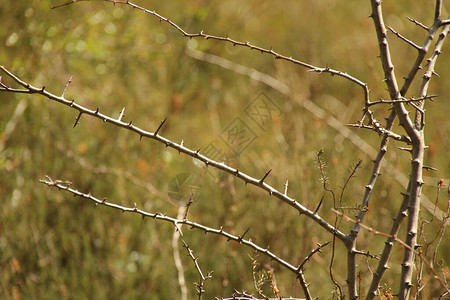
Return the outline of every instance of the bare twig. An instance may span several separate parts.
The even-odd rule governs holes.
[[[72,81],[73,76],[70,76],[70,77],[66,84],[65,85],[64,89],[61,96],[64,97],[65,97],[65,94],[68,88]]]
[[[258,252],[267,256],[272,260],[294,273],[298,275],[298,268],[282,259],[267,248],[259,246],[250,240],[243,239],[242,237],[234,235],[223,230],[222,228],[218,229],[213,228],[185,219],[178,219],[167,216],[161,213],[151,213],[135,207],[127,207],[117,204],[109,202],[106,198],[101,200],[93,196],[89,193],[84,193],[70,187],[69,182],[58,180],[52,180],[50,177],[46,176],[46,180],[40,180],[40,182],[57,189],[66,191],[72,194],[94,202],[97,205],[101,205],[122,211],[123,213],[128,212],[140,215],[144,218],[146,217],[171,223],[176,226],[184,224],[190,227],[204,231],[206,233],[211,233],[225,237],[228,241],[232,241],[246,246]]]
[[[408,17],[407,18],[407,19],[418,26],[427,31],[429,30],[429,28],[423,24],[412,18]]]
[[[197,290],[198,299],[200,300],[204,297],[202,297],[205,292],[204,287],[205,282],[212,277],[212,272],[208,272],[205,276],[203,273],[198,262],[198,258],[194,256],[194,252],[190,249],[189,245],[182,239],[181,240],[184,246],[188,252],[189,257],[191,258],[194,263],[196,269],[198,273],[200,278],[198,283],[195,283]]]
[[[141,137],[146,137],[157,141],[182,153],[213,167],[226,172],[244,181],[245,183],[254,185],[266,191],[271,195],[277,198],[295,208],[298,212],[311,218],[330,233],[337,236],[338,239],[344,241],[348,238],[345,234],[336,229],[329,223],[317,214],[307,208],[292,198],[277,190],[265,182],[248,175],[237,169],[231,167],[222,162],[215,161],[200,153],[199,150],[194,151],[180,144],[174,142],[158,134],[144,130],[130,123],[123,122],[104,114],[100,113],[99,109],[93,110],[88,109],[72,100],[71,101],[48,92],[43,88],[37,88],[23,81],[1,65],[0,69],[4,72],[11,78],[26,89],[28,94],[38,94],[67,106],[78,111],[80,114],[84,114],[92,116],[106,122],[136,133]]]
[[[344,78],[358,85],[363,89],[364,93],[365,102],[369,103],[369,90],[366,83],[344,72],[332,69],[328,67],[323,68],[312,65],[287,56],[282,55],[276,52],[271,48],[269,49],[256,46],[248,42],[237,41],[228,37],[229,36],[223,37],[206,34],[202,31],[198,33],[188,33],[178,25],[171,20],[155,12],[135,4],[129,1],[103,0],[102,1],[118,4],[127,5],[133,8],[154,16],[160,20],[169,24],[182,34],[184,36],[190,38],[203,38],[209,40],[215,40],[232,44],[234,46],[240,46],[271,55],[276,59],[288,61],[295,64],[306,68],[313,72],[322,73],[329,73],[332,75]],[[89,0],[75,0],[59,5],[51,7],[56,8],[80,2],[89,2]]]
[[[304,265],[309,261],[314,254],[318,253],[322,253],[322,248],[326,247],[327,245],[331,243],[331,241],[329,241],[322,244],[318,244],[318,246],[314,249],[311,252],[303,261],[299,264],[298,269],[303,269]]]
[[[310,292],[308,287],[309,285],[309,283],[307,283],[303,273],[303,271],[301,271],[298,276],[300,284],[305,294],[305,296],[307,300],[311,300],[313,299]]]
[[[403,142],[409,144],[411,144],[411,140],[409,137],[395,133],[384,128],[378,123],[376,123],[372,126],[360,124],[346,124],[346,126],[351,127],[367,129],[372,130],[380,134],[381,135],[386,135],[386,136],[395,140]]]
[[[388,28],[392,33],[405,42],[417,50],[421,51],[421,47],[420,47],[413,42],[406,38],[396,31],[390,27],[388,25]]]
[[[389,139],[388,137],[384,137],[380,144],[380,149],[378,152],[370,145],[352,132],[340,121],[322,109],[309,99],[301,99],[296,95],[293,94],[289,87],[284,84],[273,77],[248,67],[215,55],[209,54],[187,47],[186,51],[187,55],[199,60],[214,64],[237,73],[247,76],[272,88],[290,98],[310,112],[316,117],[322,119],[332,128],[349,141],[369,157],[377,157],[374,161],[374,170],[378,173],[382,167],[391,174],[392,178],[406,188],[408,181],[407,177],[391,164],[387,160],[384,164],[380,164],[386,152]],[[444,217],[444,213],[439,209],[436,210],[431,201],[422,194],[422,203],[425,209],[436,216],[441,221]],[[386,122],[385,129],[390,130],[395,119],[395,112],[392,111]],[[372,177],[368,185],[373,187],[378,176]],[[367,203],[371,193],[366,187],[367,192],[364,197],[368,200],[361,203]],[[408,100],[398,100],[401,101],[408,102]]]
[[[429,99],[430,100],[434,100],[432,99],[438,96],[436,95],[427,95],[427,96],[419,98],[415,98],[405,99],[404,98],[397,100],[386,100],[382,99],[378,101],[376,101],[370,102],[368,106],[371,106],[379,104],[385,104],[404,103],[418,102]]]
[[[441,53],[441,50],[443,46],[444,41],[449,32],[450,28],[450,24],[444,26],[440,34],[432,52],[431,57],[427,60],[427,64],[425,72],[423,76],[422,82],[419,93],[419,99],[423,98],[424,100],[418,102],[417,105],[421,110],[424,105],[424,101],[427,94],[429,85],[432,75],[434,72],[436,62],[438,57]],[[415,124],[416,128],[423,128],[424,124],[424,114],[423,110],[416,113],[415,120]],[[438,23],[437,19],[434,23]]]
[[[300,263],[298,267],[299,273],[298,278],[304,292],[307,300],[309,300],[313,299],[310,292],[308,286],[310,285],[306,281],[304,274],[304,265],[310,260],[313,255],[317,253],[321,253],[323,248],[332,242],[330,241],[329,241],[323,244],[319,244],[317,245],[319,246],[312,250],[310,254]]]
[[[387,264],[398,232],[401,224],[407,214],[407,208],[409,201],[409,194],[408,192],[403,195],[403,200],[392,225],[389,236],[386,242],[382,253],[376,270],[373,274],[372,282],[368,291],[366,299],[374,299],[380,283],[384,273],[388,268]],[[410,183],[406,190],[409,191]]]
[[[343,206],[342,202],[343,200],[344,193],[345,191],[347,186],[352,178],[356,176],[356,174],[357,170],[361,167],[362,163],[362,159],[360,159],[354,166],[350,168],[349,173],[349,174],[346,178],[344,184],[341,189],[341,192],[339,198],[339,204],[342,209]]]
[[[413,141],[411,167],[411,178],[410,201],[408,209],[408,221],[406,229],[407,233],[405,242],[412,248],[416,246],[418,227],[418,222],[420,206],[422,185],[423,185],[422,175],[425,141],[424,143],[423,131],[425,123],[424,118],[424,111],[416,111],[413,130],[418,135],[414,135],[409,134]],[[416,253],[411,248],[406,248],[404,254],[402,265],[402,270],[400,279],[399,296],[400,300],[409,298],[412,282],[413,267],[414,257]],[[427,93],[430,79],[434,71],[434,67],[438,56],[441,52],[442,45],[450,29],[450,24],[443,27],[435,46],[431,58],[427,60],[427,69],[425,72],[420,90],[419,97],[424,97]],[[432,28],[436,28],[440,26],[442,1],[436,0],[435,17]],[[417,107],[423,109],[424,102],[418,102]],[[403,124],[403,128],[408,132],[409,125]],[[426,262],[425,258],[422,259]]]
[[[403,241],[400,239],[395,235],[388,234],[377,230],[371,227],[361,223],[359,220],[355,220],[349,217],[341,212],[334,209],[331,210],[336,214],[341,216],[347,221],[356,224],[357,222],[360,226],[360,227],[365,229],[373,233],[373,234],[391,238],[400,244],[406,249],[404,250],[408,249],[413,252],[417,255],[420,256],[434,274],[436,278],[442,286],[444,288],[448,291],[450,291],[450,289],[446,284],[441,277],[426,258],[422,256],[422,254],[409,245],[408,245],[407,241]]]

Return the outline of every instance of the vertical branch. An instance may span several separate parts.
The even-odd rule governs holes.
[[[418,51],[417,57],[408,75],[404,77],[405,81],[400,91],[401,96],[405,96],[418,71],[421,69],[421,65],[436,33],[441,24],[439,12],[440,0],[437,2],[435,18],[433,24],[430,28],[423,26],[421,27],[429,31],[422,46]],[[377,290],[384,272],[388,268],[387,263],[393,247],[394,238],[388,238],[385,244],[377,269],[374,274],[366,299],[373,299],[376,295]],[[382,158],[386,152],[386,147],[389,141],[384,137],[377,157],[374,161],[374,166],[371,178],[366,186],[366,191],[363,198],[363,207],[367,205],[376,179],[376,174],[380,171],[377,167],[380,163]],[[410,194],[409,191],[411,185],[410,181],[401,205],[393,224],[391,228],[391,235],[394,236],[397,234],[402,221],[407,215],[407,208]],[[425,88],[428,86],[429,80],[434,71],[428,71],[428,68],[433,68],[435,64],[428,61],[428,67],[423,79],[420,95],[426,95]],[[387,121],[386,127],[389,131],[396,116],[395,111],[392,111]],[[351,234],[355,239],[358,232],[358,225],[356,224],[352,230]],[[361,211],[357,218],[362,220],[366,211]],[[433,56],[437,57],[440,52],[435,50]],[[418,121],[416,115],[415,125],[424,121]],[[443,34],[441,33],[439,40],[443,39]]]
[[[423,183],[422,178],[422,173],[424,150],[424,142],[422,137],[419,142],[413,144],[412,155],[412,159],[411,163],[412,167],[410,179],[411,186],[410,191],[410,199],[408,209],[408,215],[407,232],[405,242],[409,247],[404,249],[404,256],[402,264],[402,271],[400,281],[399,300],[409,299],[409,295],[412,284],[411,280],[413,271],[414,252],[413,250],[416,244],[417,238],[419,213],[420,209],[420,196]]]
[[[380,53],[380,58],[384,72],[384,80],[386,83],[391,99],[396,100],[402,99],[398,86],[393,63],[392,63],[389,45],[387,38],[387,32],[382,13],[381,0],[371,0],[372,10],[371,16],[374,22],[374,25],[376,30]],[[395,112],[400,121],[400,125],[404,128],[408,135],[412,139],[419,139],[418,133],[414,130],[412,122],[408,115],[409,113],[400,101],[399,103],[394,103]]]
[[[424,152],[425,146],[424,147],[423,126],[415,127],[402,103],[394,103],[395,112],[399,119],[402,126],[412,141],[412,155],[410,179],[410,199],[408,209],[408,213],[407,236],[405,240],[407,246],[405,250],[402,266],[402,272],[400,282],[399,299],[407,299],[410,293],[414,254],[412,250],[416,244],[417,238],[417,229],[420,206],[420,201],[421,191],[423,183],[422,178],[422,172]],[[380,57],[383,67],[385,75],[385,79],[391,98],[395,100],[402,98],[397,86],[393,65],[391,61],[385,26],[383,20],[380,0],[372,0],[372,17],[375,25],[380,51]],[[440,12],[441,1],[436,2],[436,13]]]
[[[422,178],[423,162],[425,144],[423,134],[424,125],[423,101],[417,104],[421,110],[417,110],[414,127],[418,135],[418,139],[413,139],[412,155],[412,159],[411,163],[412,167],[410,179],[411,181],[410,201],[408,209],[408,214],[407,235],[405,241],[410,248],[405,248],[404,257],[402,263],[402,269],[400,281],[399,296],[399,300],[408,299],[412,285],[412,280],[414,256],[414,248],[417,241],[418,223],[420,207],[420,199],[423,182]],[[434,66],[438,56],[441,52],[442,45],[450,26],[446,24],[440,34],[432,55],[428,62],[427,68],[425,73],[420,91],[420,95],[426,95],[431,77],[434,71]],[[435,12],[435,24],[440,23],[441,1],[437,0]]]
[[[382,12],[381,4],[381,0],[371,0],[372,9],[372,13],[370,17],[373,19],[377,35],[379,46],[380,54],[380,58],[384,72],[385,77],[384,79],[388,88],[389,94],[390,92],[391,99],[399,99],[399,92],[396,78],[394,70],[394,66],[391,60],[390,50],[387,38],[387,31],[384,22]]]

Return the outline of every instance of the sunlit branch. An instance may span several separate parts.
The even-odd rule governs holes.
[[[200,149],[194,151],[181,144],[176,143],[154,132],[150,132],[133,125],[131,121],[127,123],[108,116],[99,112],[99,107],[95,110],[91,110],[77,103],[73,100],[68,100],[63,97],[57,96],[45,90],[45,87],[37,88],[23,81],[1,65],[0,69],[16,82],[27,90],[29,94],[38,94],[67,106],[78,111],[79,115],[77,116],[75,124],[79,122],[82,114],[89,115],[99,119],[103,121],[136,133],[142,138],[145,137],[155,140],[178,151],[204,163],[206,166],[210,166],[228,173],[242,180],[247,184],[251,184],[267,191],[269,195],[277,198],[295,208],[300,213],[312,219],[322,227],[342,241],[346,243],[347,236],[337,229],[316,213],[308,209],[294,199],[277,190],[262,180],[248,175],[238,169],[235,169],[222,162],[215,161],[200,153]],[[0,91],[10,92],[9,87],[5,88],[0,88]],[[163,120],[158,128],[162,128]],[[263,178],[264,180],[268,173]]]
[[[139,215],[143,218],[151,218],[171,223],[175,226],[183,224],[193,228],[201,230],[206,233],[210,233],[225,237],[229,241],[233,241],[246,246],[258,252],[267,256],[274,261],[298,275],[298,267],[294,266],[282,259],[267,248],[261,247],[249,240],[244,239],[243,237],[234,235],[223,230],[222,228],[218,229],[210,227],[185,219],[181,219],[173,218],[161,213],[151,213],[138,208],[137,209],[136,203],[134,207],[127,207],[110,202],[105,198],[101,200],[93,196],[89,193],[84,193],[70,187],[70,182],[58,180],[53,180],[47,176],[45,180],[40,180],[40,182],[52,187],[54,187],[60,190],[66,191],[76,196],[92,201],[97,205],[101,205],[119,210],[123,213],[128,212]]]

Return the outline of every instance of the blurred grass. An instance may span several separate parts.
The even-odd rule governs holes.
[[[171,246],[173,228],[169,225],[118,213],[46,187],[37,182],[45,176],[72,181],[75,188],[126,205],[136,204],[151,211],[176,215],[177,207],[116,173],[128,172],[150,183],[163,193],[168,193],[168,182],[179,173],[193,173],[202,192],[190,212],[192,220],[240,234],[250,227],[247,236],[293,263],[299,263],[316,245],[332,239],[313,223],[273,198],[224,174],[212,171],[219,183],[189,159],[153,141],[139,141],[138,136],[84,116],[77,128],[71,129],[77,113],[36,96],[1,93],[0,128],[4,148],[0,156],[0,197],[3,201],[0,212],[0,296],[7,299],[97,298],[102,299],[172,299],[180,297]],[[116,117],[125,106],[125,119],[152,132],[167,115],[169,120],[160,133],[193,149],[206,147],[210,142],[232,155],[218,135],[234,119],[239,116],[259,137],[232,162],[248,174],[258,177],[273,168],[266,182],[280,189],[289,178],[289,194],[313,210],[323,194],[314,156],[319,149],[324,148],[330,186],[338,193],[350,167],[362,157],[363,167],[346,190],[344,201],[347,206],[358,205],[371,168],[371,159],[325,123],[295,102],[261,84],[216,66],[195,60],[184,54],[188,41],[166,24],[128,7],[97,2],[79,4],[51,10],[51,6],[64,1],[20,1],[0,3],[0,15],[4,26],[0,27],[0,63],[37,87],[44,84],[49,91],[59,95],[72,75],[73,80],[65,95],[92,109],[99,107],[103,113]],[[140,5],[166,16],[190,32],[203,31],[253,43],[319,66],[328,66],[350,73],[369,84],[372,99],[386,97],[373,27],[369,15],[369,3],[292,1],[280,5],[269,1],[171,2],[135,1]],[[309,73],[300,68],[259,53],[213,41],[195,40],[197,48],[272,75],[289,86],[296,94],[315,103],[345,124],[358,121],[363,104],[360,89],[342,79]],[[228,296],[235,289],[253,291],[250,250],[228,243],[220,238],[185,229],[185,238],[198,257],[204,271],[214,271],[213,278],[206,282],[206,298]],[[438,77],[432,81],[430,93],[440,95],[435,101],[427,104],[427,163],[440,171],[425,174],[424,194],[435,201],[437,178],[450,178],[450,139],[449,106],[442,103],[450,96],[448,42],[437,64]],[[365,223],[387,233],[400,200],[401,187],[387,175],[380,177]],[[433,14],[432,3],[409,5],[406,1],[384,2],[386,22],[419,45],[426,34],[404,18],[409,16],[428,24]],[[332,251],[326,249],[307,265],[306,276],[314,297],[331,298],[333,287],[326,273]],[[262,91],[281,109],[281,115],[263,131],[243,111]],[[267,262],[273,267],[282,295],[303,296],[302,291],[293,275],[259,255],[261,265]],[[416,54],[392,35],[390,39],[397,75],[406,74]],[[407,175],[410,157],[394,148],[400,144],[392,142],[387,160]],[[385,240],[363,230],[358,247],[380,253]],[[396,290],[395,282],[402,253],[397,249],[383,284]],[[345,259],[343,246],[338,243],[335,276],[345,288]],[[191,262],[182,251],[190,297],[196,295],[192,283],[198,280]],[[5,139],[4,133],[20,100],[27,106],[10,135]],[[376,263],[362,258],[359,266],[364,291]],[[328,220],[333,222],[332,200],[327,195],[320,213]],[[449,240],[446,234],[439,255],[444,266],[449,263]],[[354,131],[376,149],[380,139],[370,132]],[[424,299],[439,293],[439,286],[431,282],[424,291]],[[433,236],[438,224],[426,226],[426,237]],[[445,210],[445,195],[441,195],[437,205]],[[378,112],[380,120],[388,111],[380,107]],[[342,223],[341,229],[346,232],[351,224]],[[424,211],[422,218],[431,218]],[[418,89],[413,87],[410,96]]]

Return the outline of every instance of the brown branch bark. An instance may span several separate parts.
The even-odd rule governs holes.
[[[91,110],[77,103],[73,100],[69,100],[59,96],[54,95],[43,88],[37,88],[20,79],[1,65],[0,70],[1,70],[20,85],[24,87],[28,94],[38,94],[52,100],[58,102],[78,111],[81,114],[77,118],[76,122],[77,124],[82,114],[89,115],[99,119],[103,121],[136,133],[142,138],[144,137],[152,139],[178,151],[204,163],[208,166],[216,168],[232,175],[242,180],[247,184],[251,184],[263,190],[267,191],[269,195],[277,198],[294,208],[300,213],[310,218],[330,233],[334,235],[339,239],[345,242],[348,240],[347,235],[338,230],[319,215],[310,210],[292,198],[279,191],[260,179],[248,175],[238,169],[235,169],[222,162],[215,161],[200,153],[200,149],[196,150],[192,150],[184,146],[184,142],[179,144],[156,133],[147,131],[132,124],[132,122],[127,123],[108,116],[104,114],[100,113],[99,109]],[[9,87],[5,88],[0,88],[0,91],[9,92]]]
[[[151,213],[138,208],[136,206],[132,207],[127,207],[110,202],[105,198],[101,200],[93,196],[89,193],[84,193],[75,189],[71,188],[69,184],[65,181],[57,180],[53,180],[47,176],[47,180],[40,180],[40,182],[47,185],[70,193],[93,202],[97,205],[101,205],[115,209],[116,209],[124,213],[127,212],[134,213],[140,215],[144,218],[146,217],[171,223],[177,228],[181,224],[204,231],[206,233],[212,233],[224,237],[229,241],[233,241],[246,246],[258,252],[267,256],[272,260],[294,273],[298,274],[299,270],[298,268],[284,260],[272,252],[268,248],[264,248],[251,241],[224,231],[222,228],[218,229],[210,227],[185,219],[181,219],[173,218],[161,213]]]

